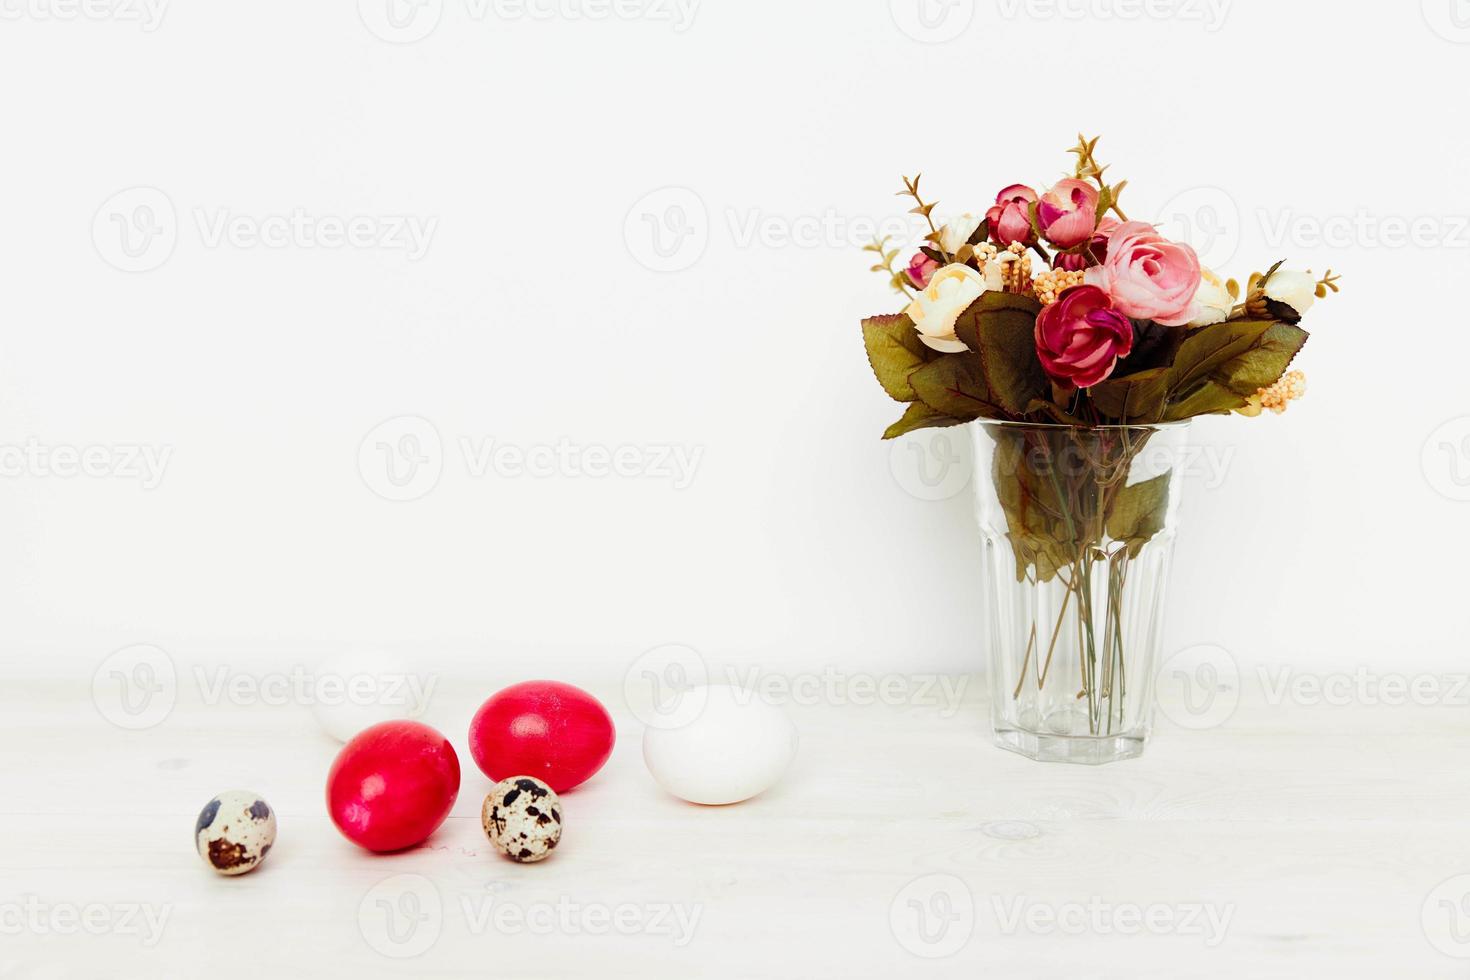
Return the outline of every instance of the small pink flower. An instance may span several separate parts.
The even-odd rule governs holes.
[[[1082,285],[1065,290],[1057,301],[1042,310],[1036,321],[1035,336],[1038,356],[1046,373],[1054,379],[1081,388],[1090,388],[1110,376],[1119,360],[1131,352],[1134,341],[1134,326],[1125,315],[1113,308],[1106,292],[1094,286]]]
[[[1006,188],[997,195],[997,202],[987,213],[992,239],[996,244],[1005,247],[1016,242],[1029,246],[1036,241],[1030,218],[1030,205],[1038,200],[1036,191],[1024,185],[1016,184]]]
[[[1091,239],[1087,244],[1068,251],[1058,252],[1053,258],[1053,267],[1070,271],[1081,271],[1101,263],[1106,258],[1108,237],[1121,223],[1115,218],[1107,215],[1101,219]]]
[[[1113,229],[1107,240],[1106,256],[1102,264],[1086,270],[1086,282],[1106,291],[1116,309],[1132,318],[1152,320],[1164,326],[1185,325],[1193,315],[1193,301],[1201,283],[1201,268],[1197,255],[1190,246],[1165,240],[1151,225],[1141,222],[1126,222]]]
[[[911,283],[920,290],[927,288],[934,274],[940,267],[940,263],[922,252],[917,252],[911,260],[906,270],[907,275]]]
[[[1060,181],[1040,197],[1037,214],[1039,227],[1047,241],[1062,249],[1070,249],[1087,242],[1093,235],[1097,227],[1098,190],[1090,184],[1076,178],[1068,178]]]
[[[1122,223],[1117,219],[1109,215],[1102,218],[1088,247],[1089,253],[1095,261],[1094,264],[1099,264],[1106,259],[1108,241],[1111,235]]]

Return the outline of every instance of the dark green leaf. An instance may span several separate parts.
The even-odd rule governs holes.
[[[1119,378],[1158,367],[1164,367],[1173,363],[1180,345],[1188,333],[1187,329],[1165,327],[1148,320],[1135,320],[1133,322],[1135,334],[1133,348],[1129,355],[1118,362],[1112,377]]]
[[[1162,415],[1169,388],[1169,368],[1160,367],[1119,378],[1111,378],[1089,389],[1088,393],[1094,405],[1104,414],[1120,421],[1154,422]]]
[[[938,414],[965,421],[979,417],[994,418],[1005,417],[1002,409],[996,405],[981,365],[980,355],[973,353],[944,354],[917,369],[908,377],[917,398]]]
[[[1033,400],[1044,399],[1050,384],[1037,356],[1035,342],[1035,322],[1041,307],[1035,299],[1005,292],[989,291],[962,313],[956,322],[956,336],[972,350],[979,352],[986,380],[995,402],[1014,417],[1024,415]]]
[[[1294,326],[1302,321],[1302,315],[1296,311],[1296,308],[1289,303],[1283,303],[1277,300],[1266,298],[1266,312],[1277,319]]]

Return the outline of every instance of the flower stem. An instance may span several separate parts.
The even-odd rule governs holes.
[[[1025,657],[1021,668],[1017,686],[1013,694],[1013,699],[1019,699],[1025,680],[1026,670],[1030,663],[1033,649],[1034,649],[1037,635],[1035,622],[1033,621]],[[1040,675],[1038,675],[1038,689],[1040,689]]]

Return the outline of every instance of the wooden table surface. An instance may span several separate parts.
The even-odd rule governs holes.
[[[1470,720],[1463,705],[1273,703],[1244,682],[1236,709],[1216,726],[1190,731],[1164,718],[1144,758],[1098,769],[1035,764],[991,746],[981,680],[973,678],[960,705],[790,705],[802,735],[798,759],[783,784],[739,807],[698,808],[663,795],[642,767],[639,725],[623,705],[618,685],[588,685],[615,713],[621,738],[610,764],[592,781],[566,796],[563,844],[545,864],[519,867],[495,856],[482,836],[477,813],[488,784],[467,757],[463,733],[483,686],[442,683],[426,719],[454,739],[466,773],[452,817],[424,847],[387,857],[362,853],[335,833],[323,806],[323,779],[337,748],[300,706],[203,706],[183,696],[165,720],[141,732],[120,729],[101,716],[84,682],[16,681],[0,690],[0,977],[490,976],[495,977],[1218,977],[1470,977],[1470,876]],[[279,812],[279,842],[261,870],[237,880],[215,877],[192,851],[194,815],[213,794],[235,787],[261,792]]]

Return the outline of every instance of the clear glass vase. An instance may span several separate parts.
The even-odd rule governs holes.
[[[977,511],[986,558],[986,594],[995,738],[1002,747],[1040,761],[1099,764],[1140,756],[1150,733],[1167,581],[1185,460],[1188,424],[1090,428],[977,421],[972,427],[975,439]]]

